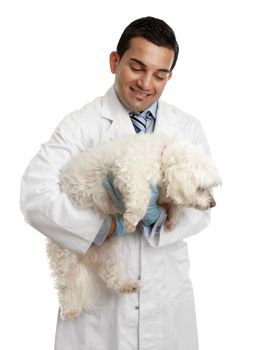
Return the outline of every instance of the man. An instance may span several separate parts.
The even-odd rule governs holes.
[[[178,55],[178,45],[173,31],[164,21],[151,17],[145,17],[132,22],[123,32],[116,50],[110,54],[110,68],[115,77],[115,84],[106,94],[66,117],[59,125],[48,142],[42,145],[40,152],[33,158],[22,179],[21,208],[28,223],[57,243],[80,254],[85,255],[91,244],[101,244],[112,235],[122,236],[122,255],[130,277],[140,279],[143,285],[139,293],[118,296],[100,283],[100,296],[94,309],[89,312],[85,312],[75,319],[63,321],[59,318],[57,326],[55,350],[150,350],[194,350],[198,350],[196,322],[192,287],[189,278],[189,262],[186,244],[182,239],[197,233],[208,225],[208,214],[192,209],[186,209],[180,223],[170,233],[165,231],[163,223],[165,218],[164,210],[157,205],[157,189],[153,188],[151,200],[146,214],[134,234],[126,234],[121,219],[106,218],[90,210],[80,210],[74,207],[60,190],[58,177],[59,171],[71,157],[91,146],[116,139],[137,132],[156,132],[170,135],[178,131],[193,143],[202,145],[207,153],[208,146],[199,122],[195,119],[176,108],[160,100],[161,95],[172,74]],[[112,179],[110,174],[105,185],[116,204],[121,204],[121,198],[112,185]]]

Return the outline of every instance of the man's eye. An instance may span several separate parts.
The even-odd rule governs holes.
[[[143,68],[139,67],[135,67],[131,66],[131,69],[136,72],[140,72],[143,71]]]
[[[165,80],[167,77],[167,75],[155,75],[156,79],[161,80]]]

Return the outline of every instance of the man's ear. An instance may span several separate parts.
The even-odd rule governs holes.
[[[109,61],[110,65],[111,72],[114,74],[115,72],[116,74],[116,70],[118,66],[120,60],[119,55],[116,51],[114,51],[110,53]]]

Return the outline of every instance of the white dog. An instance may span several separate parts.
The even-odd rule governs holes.
[[[203,211],[216,205],[211,192],[213,187],[221,184],[221,179],[211,159],[197,146],[192,145],[183,138],[178,136],[171,137],[155,134],[133,135],[120,140],[90,148],[73,159],[63,168],[60,177],[60,186],[74,204],[80,208],[90,208],[104,215],[112,215],[123,214],[125,228],[127,232],[133,232],[140,220],[144,217],[150,198],[152,185],[157,185],[160,192],[158,203],[166,207],[167,215],[165,226],[170,231],[175,226],[184,207],[192,207]],[[95,271],[108,287],[113,289],[118,293],[128,293],[137,291],[141,286],[138,281],[129,279],[121,262],[119,244],[120,238],[106,239],[102,246],[92,245],[83,257],[50,241],[47,248],[51,266],[56,282],[58,293],[62,320],[78,316],[82,310],[88,310],[94,305],[96,294],[96,284]],[[121,213],[115,208],[103,184],[109,170],[114,176],[113,184],[121,192],[125,206],[125,212]]]

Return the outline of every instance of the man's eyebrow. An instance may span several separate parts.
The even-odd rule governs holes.
[[[130,61],[132,61],[138,64],[139,64],[145,68],[147,67],[146,64],[139,60],[135,58],[130,58]],[[170,73],[170,70],[169,69],[165,69],[164,68],[156,70],[159,72],[163,72]]]
[[[145,64],[141,61],[135,58],[130,58],[130,60],[143,66],[144,67],[146,67],[146,64]]]

